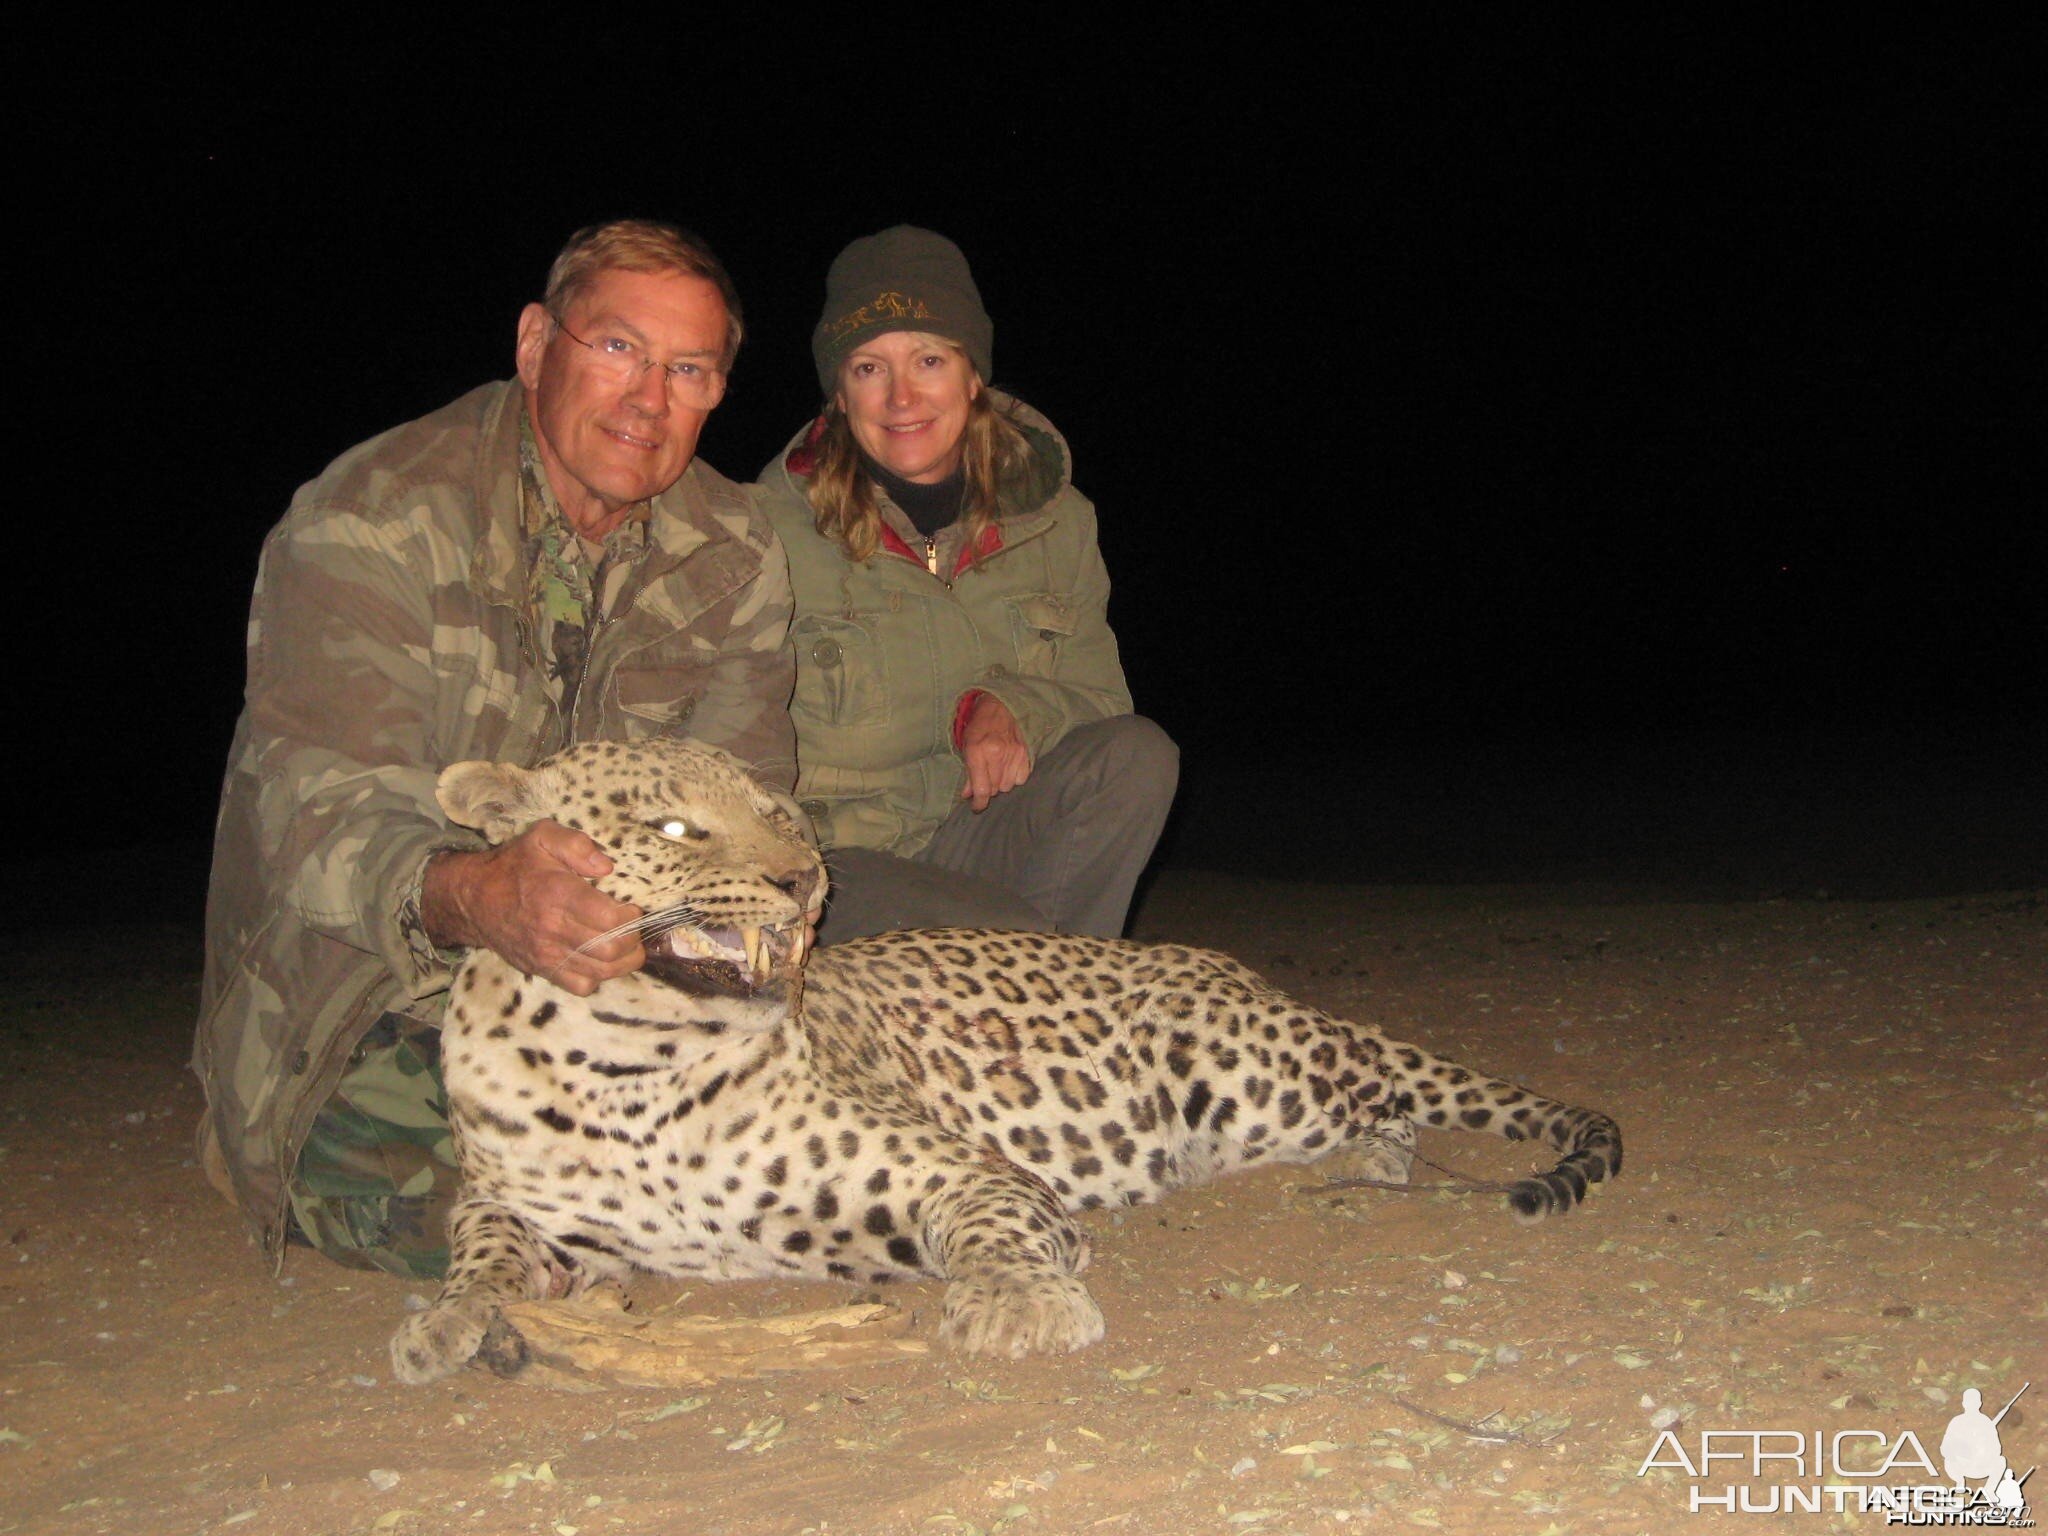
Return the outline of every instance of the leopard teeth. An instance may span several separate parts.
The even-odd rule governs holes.
[[[741,936],[751,977],[758,979],[766,976],[768,967],[760,928],[751,926],[741,928]]]

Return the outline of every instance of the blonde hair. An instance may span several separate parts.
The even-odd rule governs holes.
[[[586,227],[572,236],[551,265],[542,305],[558,321],[604,270],[621,270],[645,273],[679,272],[709,280],[719,292],[727,314],[726,342],[720,363],[729,370],[737,354],[745,330],[737,290],[717,257],[702,239],[674,224],[651,220],[623,219]]]
[[[866,461],[846,415],[835,398],[827,401],[823,415],[824,429],[812,447],[814,461],[806,491],[819,534],[838,543],[851,561],[864,563],[880,545],[881,519]],[[1026,462],[1030,451],[1023,435],[993,405],[989,391],[983,386],[971,398],[963,438],[964,495],[960,515],[966,534],[965,549],[971,559],[984,532],[1001,519],[1000,491],[1003,480]],[[941,343],[964,355],[964,348],[942,336]]]

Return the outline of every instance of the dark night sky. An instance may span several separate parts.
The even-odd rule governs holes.
[[[15,362],[36,380],[15,444],[33,504],[87,515],[17,532],[16,592],[52,666],[28,665],[37,731],[149,769],[105,837],[203,831],[239,694],[241,622],[259,540],[295,487],[348,445],[509,371],[513,322],[569,229],[596,218],[642,212],[695,226],[726,257],[748,306],[751,338],[703,456],[746,479],[816,404],[807,344],[829,258],[849,238],[904,219],[941,228],[966,248],[997,324],[996,377],[1062,426],[1101,518],[1127,666],[1139,697],[1201,760],[1335,747],[1360,725],[1383,757],[1582,738],[1669,745],[1761,740],[2023,744],[2039,714],[2044,536],[2030,449],[2040,429],[2038,60],[2009,37],[1935,24],[1887,35],[1679,18],[1618,24],[1499,6],[1339,35],[1067,31],[912,42],[887,28],[761,36],[559,37],[462,56],[367,44],[314,58],[252,40],[182,38],[133,66],[95,61],[79,106],[23,138],[29,249]],[[105,804],[91,775],[57,793]]]

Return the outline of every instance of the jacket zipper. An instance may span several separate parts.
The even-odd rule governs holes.
[[[580,662],[575,701],[566,726],[568,734],[564,745],[574,745],[583,740],[578,723],[586,711],[587,686],[589,682],[592,657],[601,636],[609,622],[609,617],[599,617],[587,637],[584,654]]]
[[[937,543],[935,536],[928,536],[923,540],[925,553],[925,564],[928,571],[934,576],[938,576]]]
[[[583,655],[580,662],[573,708],[565,724],[568,735],[564,745],[574,744],[583,740],[577,723],[585,715],[585,703],[593,658],[602,634],[612,621],[612,615],[600,608],[603,584],[607,575],[611,557],[608,550],[600,559],[592,576],[591,589],[591,608],[597,611],[588,631]]]

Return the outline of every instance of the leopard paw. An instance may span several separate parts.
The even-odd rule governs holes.
[[[945,1342],[965,1352],[1019,1358],[1033,1353],[1068,1353],[1099,1341],[1105,1332],[1102,1314],[1082,1283],[1068,1274],[1041,1274],[1008,1281],[977,1277],[959,1279],[949,1285],[944,1300],[940,1336]]]
[[[441,1301],[408,1318],[391,1338],[390,1353],[395,1378],[405,1384],[424,1384],[453,1373],[475,1357],[496,1311],[489,1303],[473,1298]]]

